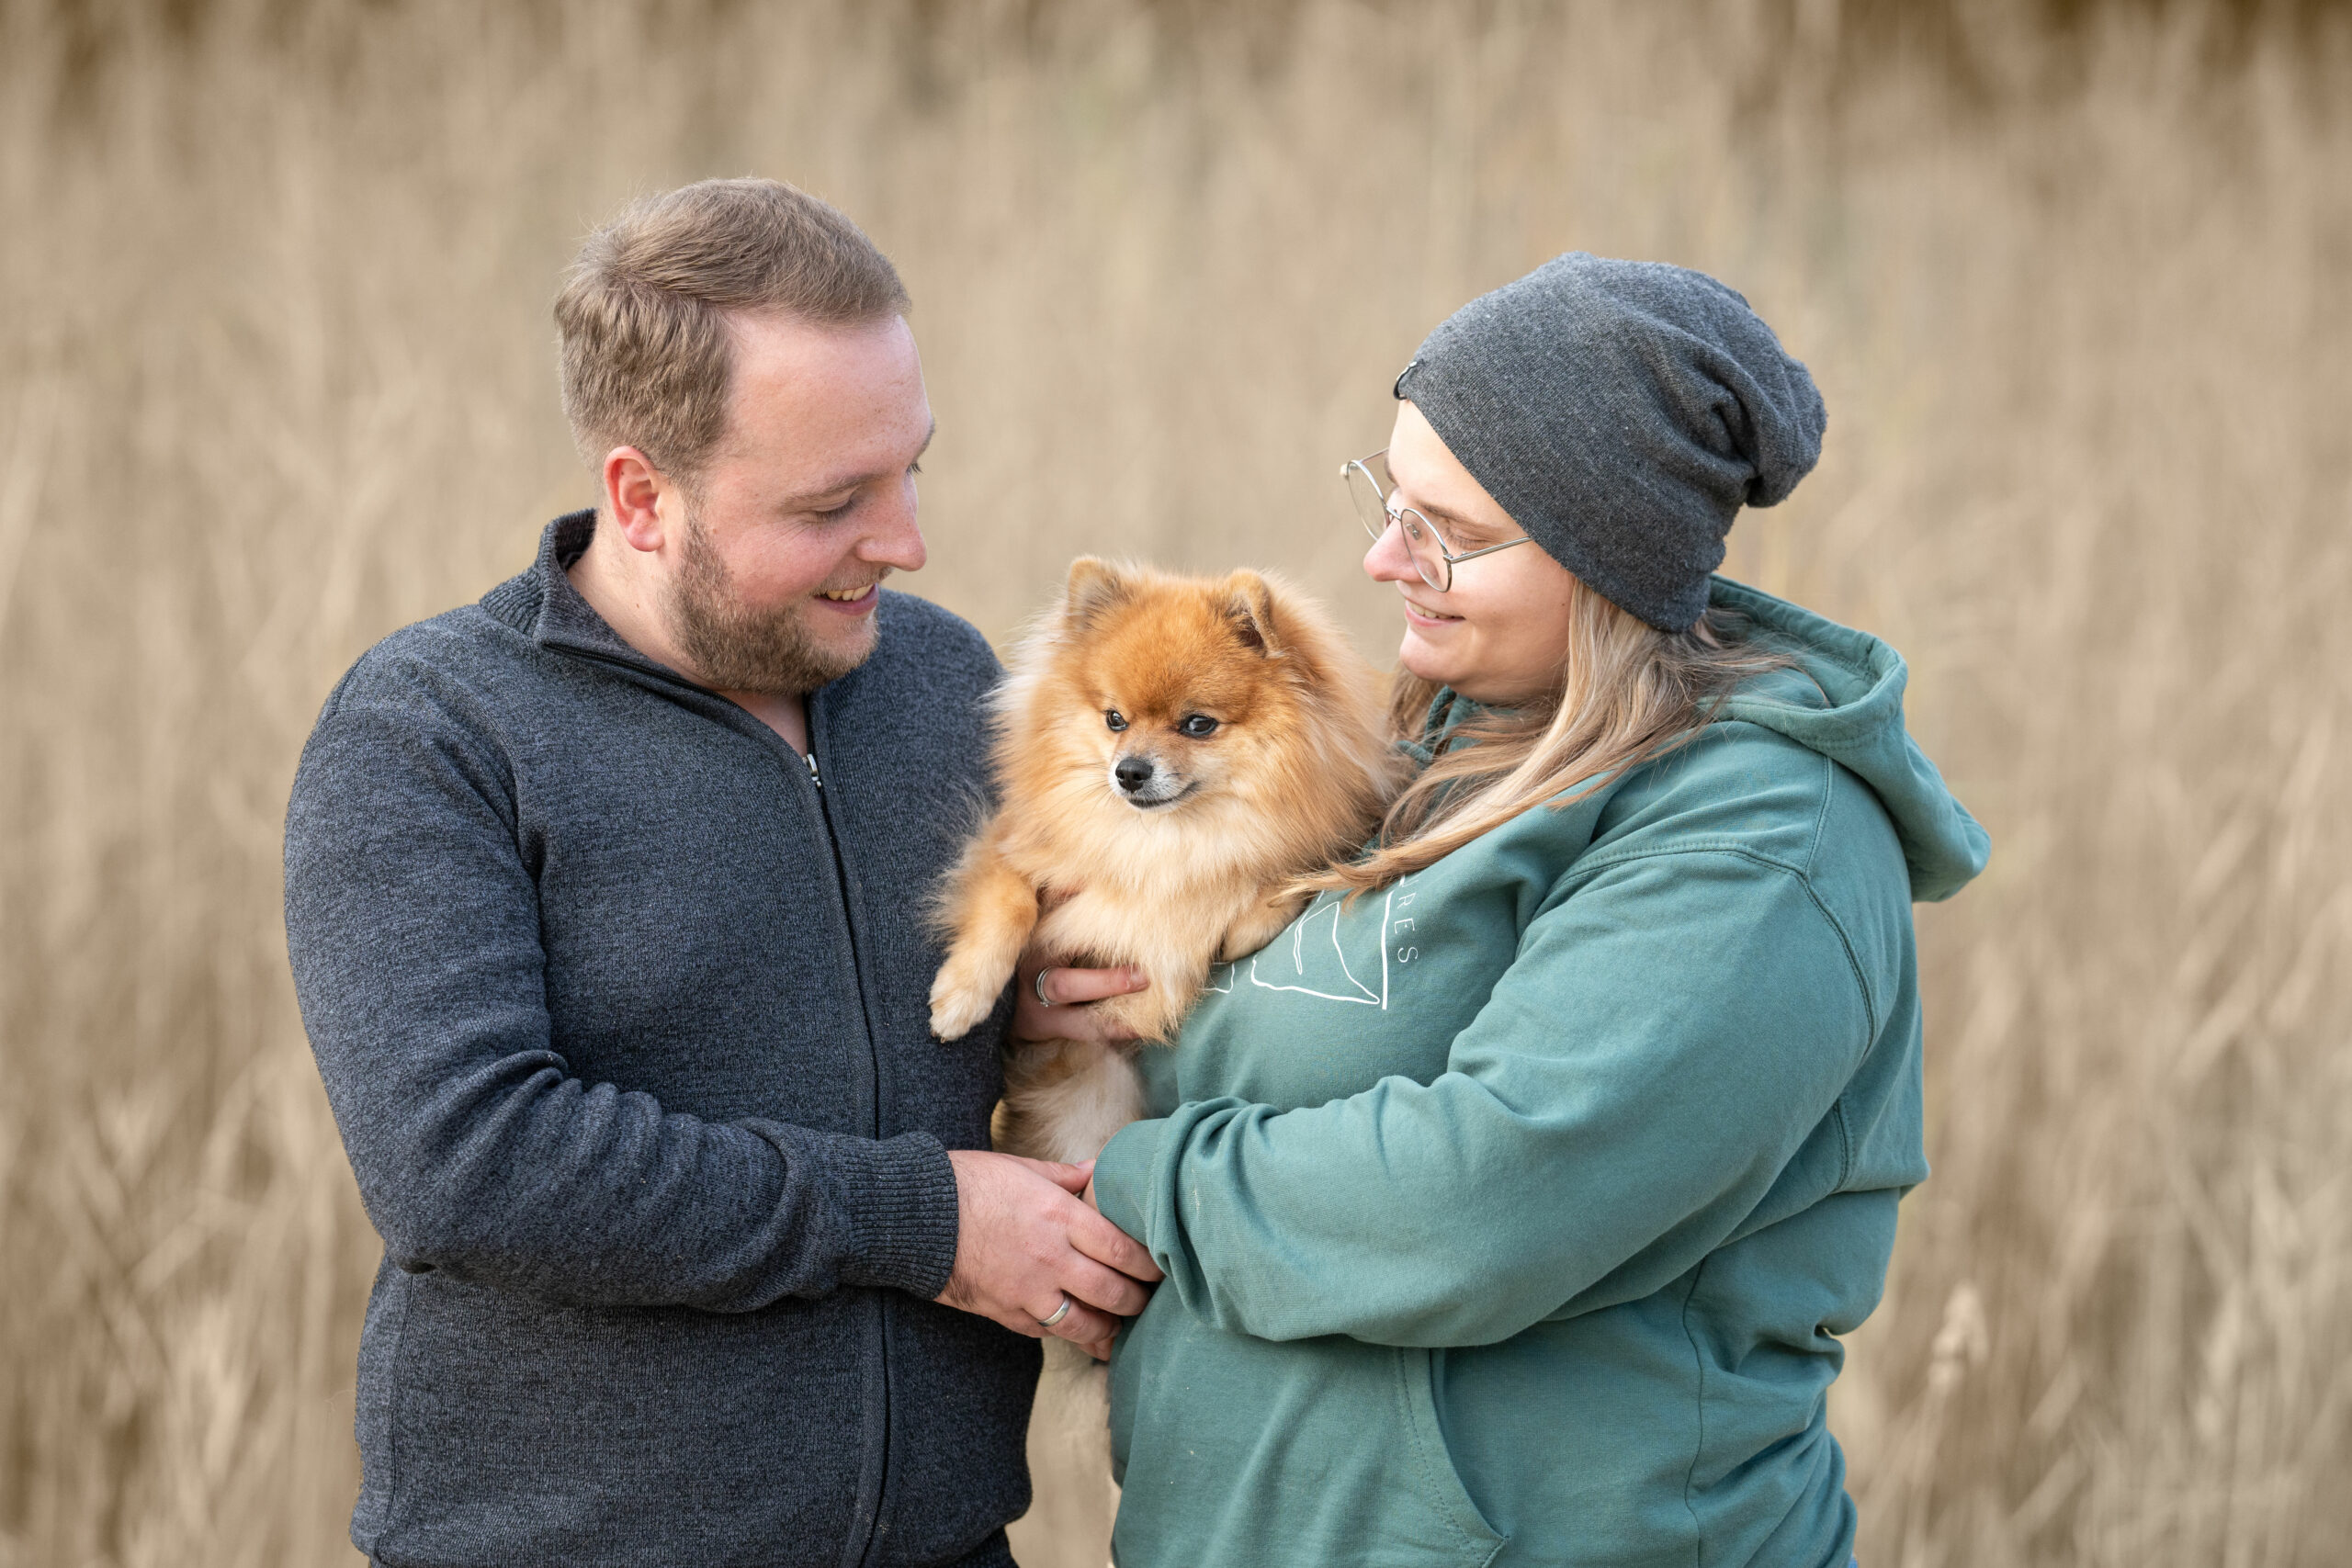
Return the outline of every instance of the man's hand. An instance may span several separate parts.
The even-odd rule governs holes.
[[[1055,1005],[1047,1007],[1038,1001],[1035,979],[1041,965],[1033,955],[1024,955],[1016,972],[1016,1007],[1011,1028],[1012,1039],[1022,1042],[1069,1040],[1114,1044],[1136,1038],[1133,1032],[1113,1023],[1099,1011],[1083,1004],[1147,989],[1149,984],[1139,968],[1131,965],[1113,968],[1047,967],[1044,991]]]
[[[981,1151],[949,1151],[957,1184],[959,1222],[956,1253],[948,1285],[936,1300],[1036,1338],[1051,1332],[1105,1359],[1121,1319],[1140,1312],[1149,1298],[1148,1284],[1163,1277],[1143,1248],[1075,1195],[1090,1185],[1092,1165],[1063,1165]],[[1041,1325],[1068,1297],[1072,1307],[1049,1331]]]

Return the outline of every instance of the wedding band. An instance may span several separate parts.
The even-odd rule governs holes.
[[[1069,1314],[1073,1305],[1072,1299],[1065,1293],[1061,1298],[1060,1304],[1050,1316],[1036,1320],[1042,1328],[1052,1329]]]
[[[1050,1008],[1058,1005],[1046,995],[1045,985],[1046,976],[1054,972],[1055,966],[1046,966],[1036,971],[1033,980],[1033,990],[1040,1005]],[[1068,1303],[1066,1300],[1063,1310],[1067,1310]]]

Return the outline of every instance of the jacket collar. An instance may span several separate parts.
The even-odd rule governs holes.
[[[577,590],[569,576],[569,570],[587,550],[596,525],[596,513],[592,509],[559,516],[543,530],[538,553],[527,576],[538,591],[537,610],[527,631],[540,644],[621,662],[682,683],[695,684],[679,671],[647,656],[627,643]]]
[[[627,643],[573,586],[567,570],[586,551],[597,523],[594,510],[583,510],[556,517],[544,530],[532,568],[497,586],[481,601],[481,608],[546,648],[593,659],[645,685],[658,688],[760,739],[783,747],[784,741],[747,710]],[[812,737],[820,730],[836,688],[855,678],[854,672],[805,696]]]
[[[497,585],[481,599],[481,606],[497,619],[543,645],[556,646],[640,665],[676,679],[678,673],[638,653],[618,636],[573,588],[566,570],[586,550],[595,525],[595,512],[585,510],[560,515],[544,527],[535,560],[527,570]]]

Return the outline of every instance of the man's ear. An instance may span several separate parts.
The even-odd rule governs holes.
[[[1073,626],[1082,625],[1102,611],[1126,599],[1130,587],[1115,565],[1091,556],[1077,558],[1071,564],[1066,584],[1062,611],[1065,621]]]
[[[1244,645],[1270,658],[1279,656],[1283,649],[1277,630],[1271,588],[1259,574],[1245,570],[1233,572],[1227,581],[1227,612],[1233,627]]]
[[[605,512],[613,518],[623,539],[634,549],[648,552],[659,551],[666,542],[668,527],[661,513],[660,502],[669,483],[639,448],[624,446],[609,450],[602,464]]]

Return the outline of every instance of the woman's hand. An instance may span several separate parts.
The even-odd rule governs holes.
[[[1149,984],[1137,967],[1090,968],[1041,964],[1033,955],[1024,955],[1016,972],[1016,1008],[1012,1025],[1012,1038],[1022,1042],[1069,1040],[1102,1043],[1125,1043],[1137,1036],[1084,1004],[1147,989]],[[1045,971],[1044,992],[1053,1005],[1040,1003],[1036,978],[1041,968]]]

